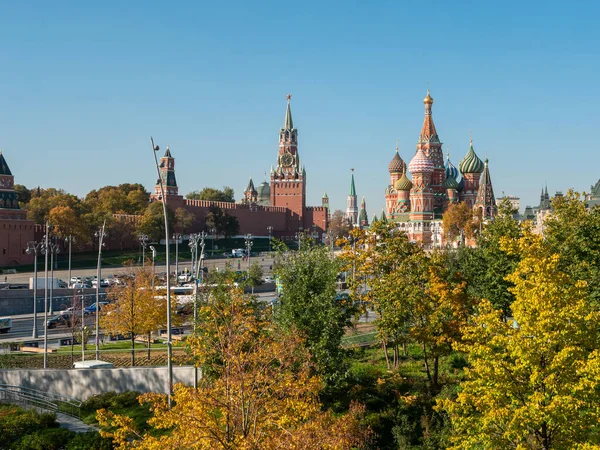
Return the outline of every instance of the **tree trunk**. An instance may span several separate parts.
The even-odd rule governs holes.
[[[542,446],[544,450],[550,450],[551,448],[551,444],[550,439],[548,435],[547,422],[543,422],[541,428],[542,428],[541,433],[542,442]]]
[[[424,363],[427,376],[428,380],[431,385],[432,382],[432,378],[429,366],[429,364],[427,356],[426,348],[425,344],[422,345],[423,353]]]
[[[394,349],[393,353],[394,357],[394,369],[397,369],[399,365],[399,353],[398,344],[396,343],[394,343]]]
[[[435,356],[434,360],[434,364],[433,381],[432,383],[433,389],[437,390],[438,386],[439,368],[439,356]]]
[[[408,357],[407,343],[405,342],[403,342],[403,353],[405,357]]]
[[[151,345],[151,332],[149,332],[147,336],[148,340],[147,345],[147,360],[150,361]]]
[[[132,344],[131,351],[131,367],[134,367],[135,365],[135,336],[132,332],[131,337],[131,346]]]
[[[387,349],[386,341],[384,340],[382,343],[382,348],[384,352],[387,367],[388,371],[390,368],[390,364]]]

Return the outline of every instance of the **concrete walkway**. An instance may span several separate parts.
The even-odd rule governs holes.
[[[63,428],[79,433],[90,432],[96,432],[99,430],[97,428],[83,423],[80,419],[60,413],[56,413],[56,419],[62,429]]]

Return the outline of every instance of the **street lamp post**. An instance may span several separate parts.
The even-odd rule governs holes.
[[[212,236],[211,239],[211,256],[214,256],[214,242],[216,238],[216,228],[212,227],[210,230]]]
[[[201,236],[197,233],[192,233],[189,237],[189,245],[192,257],[192,262],[191,273],[194,275],[196,272],[197,260],[196,262],[197,256],[198,244],[200,237]]]
[[[245,237],[245,242],[247,251],[248,265],[248,278],[250,275],[250,257],[251,249],[253,245],[253,238],[252,234],[246,234]]]
[[[175,266],[176,283],[178,280],[179,273],[178,268],[178,248],[179,240],[181,239],[182,235],[179,233],[175,233],[174,235],[173,233],[173,238],[175,241],[176,251]]]
[[[145,250],[147,246],[147,243],[149,239],[147,235],[141,234],[143,235],[139,235],[139,239],[142,249],[142,265],[145,266]]]
[[[299,251],[300,249],[300,247],[302,234],[301,232],[297,232],[295,235],[295,237],[297,241],[297,247]]]
[[[69,243],[68,244],[69,248],[68,271],[68,282],[70,285],[72,276],[71,272],[72,262],[72,242],[74,241],[74,237],[70,234],[65,240],[65,244]]]
[[[106,236],[105,229],[106,221],[104,221],[102,228],[95,233],[95,237],[99,238],[98,249],[97,274],[96,291],[96,305],[95,330],[95,346],[96,360],[100,360],[99,337],[99,315],[100,311],[99,296],[99,292],[101,281],[101,263],[102,247],[105,245],[103,241]]]
[[[202,232],[201,234],[194,234],[190,236],[191,239],[193,235],[194,242],[194,246],[198,246],[198,240],[200,237],[200,244],[201,252],[198,258],[199,262],[196,260],[195,265],[196,269],[194,273],[194,307],[193,311],[194,321],[194,335],[196,335],[197,318],[198,300],[198,287],[199,277],[201,276],[203,282],[203,270],[201,265],[203,265],[204,255],[205,241],[206,233]],[[196,364],[194,362],[194,389],[197,389],[198,385],[198,372]],[[190,247],[192,247],[192,243],[190,241]]]
[[[37,321],[37,291],[38,287],[37,278],[37,264],[38,250],[43,246],[43,242],[30,241],[27,248],[26,252],[29,254],[34,254],[34,271],[33,302],[33,323],[32,338],[38,338]]]
[[[59,247],[58,243],[50,243],[51,263],[51,273],[50,296],[50,304],[49,311],[50,315],[53,315],[53,296],[54,274],[54,267],[55,257],[59,252]]]
[[[269,254],[271,251],[272,242],[272,238],[273,226],[267,226],[267,230],[269,234]]]
[[[149,247],[152,253],[152,289],[154,293],[155,277],[155,264],[156,250],[154,246],[151,246]]]
[[[168,405],[170,409],[172,403],[173,381],[172,353],[171,328],[171,309],[170,286],[170,267],[169,244],[169,231],[167,209],[167,199],[165,191],[164,182],[163,178],[161,176],[158,161],[156,154],[159,150],[159,146],[155,145],[153,139],[151,138],[152,147],[161,193],[165,226],[166,262],[167,272],[166,279],[167,301],[167,339],[168,361]]]
[[[82,357],[82,361],[85,361],[85,332],[86,328],[85,323],[85,292],[83,288],[82,287],[80,291],[81,299],[81,337]],[[73,313],[74,315],[74,310]]]
[[[45,258],[44,267],[45,275],[44,298],[44,347],[43,368],[46,369],[47,367],[47,359],[48,331],[47,327],[48,317],[48,262],[49,240],[49,225],[47,220],[46,222],[46,228],[43,248],[42,250]]]

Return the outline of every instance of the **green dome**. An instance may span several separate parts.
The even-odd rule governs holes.
[[[444,182],[444,187],[447,189],[458,189],[458,183],[454,177],[448,177]]]
[[[400,179],[399,179],[395,182],[394,187],[397,191],[406,191],[410,190],[413,186],[412,182],[409,180],[405,173],[403,173]]]
[[[470,143],[470,147],[468,152],[459,164],[459,168],[460,172],[464,174],[471,173],[482,173],[484,169],[484,164],[478,157],[475,153],[473,147],[472,140]]]

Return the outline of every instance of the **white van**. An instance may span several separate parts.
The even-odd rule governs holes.
[[[109,362],[98,360],[88,360],[86,361],[79,361],[74,363],[73,366],[74,369],[88,369],[109,368],[114,368],[114,364]]]

